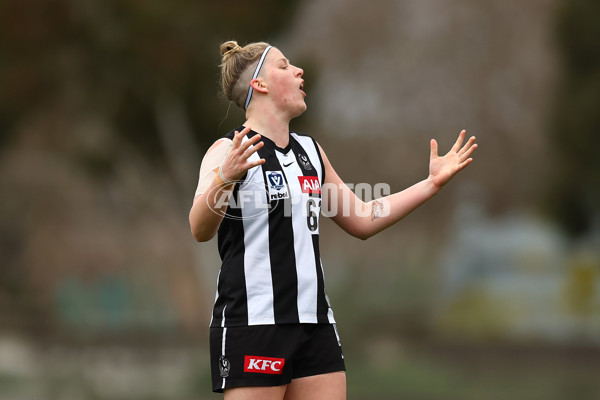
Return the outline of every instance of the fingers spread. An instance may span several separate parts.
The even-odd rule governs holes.
[[[246,141],[240,145],[240,151],[244,152],[245,151],[253,145],[257,143],[261,138],[260,134],[256,134],[256,135]]]
[[[472,136],[458,152],[459,156],[463,154],[471,148],[474,144],[476,138],[473,136]]]
[[[459,153],[460,159],[462,161],[463,161],[470,157],[471,155],[478,146],[479,145],[471,143],[471,145],[465,150],[461,152],[463,153]]]
[[[471,158],[469,158],[459,164],[458,171],[462,170],[464,168],[474,160]]]
[[[245,136],[251,131],[251,127],[245,127],[241,132],[235,131],[233,141],[234,147],[239,147],[241,144],[244,136]]]
[[[466,130],[462,130],[459,135],[451,151],[458,152],[462,145],[464,138],[466,134]]]
[[[250,168],[249,169],[263,164],[265,163],[265,159],[260,158],[262,159],[248,163],[250,164]]]
[[[263,147],[264,143],[265,142],[260,142],[255,145],[250,147],[249,145],[247,148],[242,155],[242,156],[244,159],[248,159],[251,155],[258,151],[259,149]],[[249,142],[251,141],[246,141]]]
[[[430,144],[431,149],[430,158],[437,158],[438,156],[438,145],[436,140],[435,139],[431,139]]]

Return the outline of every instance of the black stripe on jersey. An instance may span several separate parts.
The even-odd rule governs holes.
[[[319,235],[312,235],[313,246],[315,258],[315,262],[317,274],[317,319],[318,323],[329,323],[328,315],[329,305],[326,298],[325,294],[324,279],[320,256],[319,243]]]
[[[243,126],[237,128],[236,129],[231,131],[224,136],[224,138],[227,138],[231,140],[235,137],[235,131],[236,131],[240,132],[243,128]]]
[[[323,185],[325,182],[325,168],[320,149],[318,144],[314,138],[310,137],[312,140],[314,144],[321,166],[322,175],[321,184]]]
[[[290,143],[295,156],[299,166],[304,176],[318,176],[316,168],[312,167],[309,169],[306,168],[304,163],[299,159],[303,155],[306,159],[310,160],[307,153],[301,145],[296,141],[294,137],[290,135]],[[320,197],[320,195],[311,193],[311,197]]]
[[[269,212],[269,251],[271,266],[273,293],[273,302],[275,323],[299,323],[297,297],[298,299],[298,280],[297,276],[292,218],[284,215],[286,210],[291,210],[290,199],[268,201],[271,208]],[[274,152],[276,151],[274,143],[267,140],[263,140],[266,145],[258,150],[258,155],[267,161],[262,165],[262,169],[266,190],[267,197],[269,192],[268,187],[269,181],[265,171],[280,171],[287,185],[289,194],[290,187],[282,168]]]
[[[225,308],[225,320],[231,319],[246,326],[248,319],[247,296],[244,269],[244,255],[245,251],[244,238],[244,229],[241,209],[237,207],[227,207],[227,213],[220,225],[218,233],[218,247],[222,262],[221,272],[227,269],[227,273],[220,273],[218,285],[218,297],[214,306],[213,319],[213,326],[221,326],[223,314]],[[236,200],[234,204],[239,204],[239,183],[236,183],[231,197]]]
[[[312,238],[315,260],[317,279],[317,317],[318,323],[328,323],[328,312],[329,306],[325,294],[323,270],[322,271],[319,247],[319,234],[313,234]],[[297,159],[298,164],[300,167],[304,176],[318,176],[315,166],[309,170],[305,168],[304,164],[299,159],[302,154],[305,158],[309,158],[302,146],[291,136],[292,147]],[[310,193],[309,197],[321,198],[321,194],[315,193]],[[323,162],[319,156],[323,173],[324,173]],[[318,147],[313,139],[317,153],[319,153]]]

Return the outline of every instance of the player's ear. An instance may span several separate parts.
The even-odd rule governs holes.
[[[256,78],[252,80],[251,80],[250,84],[255,92],[256,91],[263,93],[268,93],[268,86],[263,80]]]

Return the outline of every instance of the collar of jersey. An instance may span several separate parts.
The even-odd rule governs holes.
[[[272,140],[268,138],[263,135],[260,140],[264,142],[264,145],[274,149],[281,153],[286,154],[291,150],[291,141],[293,140],[291,134],[288,145],[284,148],[278,147]],[[249,138],[250,138],[259,133],[252,130],[247,134],[248,139]],[[242,126],[236,130],[240,132],[246,127]]]

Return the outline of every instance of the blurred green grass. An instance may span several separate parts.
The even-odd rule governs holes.
[[[588,369],[585,364],[580,368],[561,368],[562,361],[558,360],[542,365],[534,354],[525,360],[517,360],[513,363],[505,363],[499,366],[495,360],[480,360],[474,365],[459,365],[463,361],[456,359],[449,362],[426,352],[420,351],[399,357],[392,363],[384,363],[380,365],[371,365],[363,360],[348,360],[348,398],[353,400],[380,399],[407,399],[420,400],[447,399],[478,400],[482,399],[495,400],[515,400],[546,399],[552,400],[585,399],[597,399],[600,392],[600,383],[597,379],[598,368]]]
[[[353,348],[346,353],[349,400],[386,399],[439,400],[522,400],[536,399],[559,400],[596,400],[600,391],[600,383],[597,378],[600,364],[600,354],[597,350],[581,348],[552,348],[524,346],[460,347],[443,345],[403,343],[388,339]],[[221,396],[210,393],[210,375],[204,351],[197,348],[162,349],[157,352],[111,349],[80,349],[78,354],[71,349],[61,352],[38,353],[41,361],[31,374],[0,374],[0,398],[4,400],[38,399],[51,400],[137,400],[166,400],[213,399]]]

